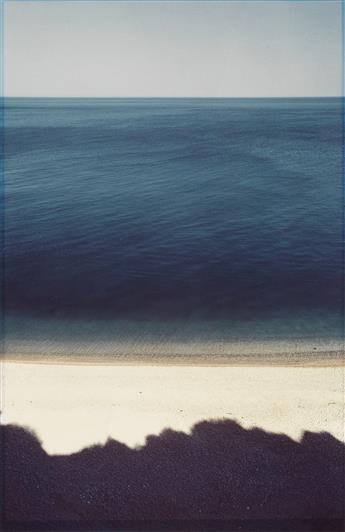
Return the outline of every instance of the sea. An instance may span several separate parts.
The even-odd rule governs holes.
[[[77,357],[164,359],[223,356],[230,361],[235,358],[306,355],[311,358],[336,352],[341,357],[344,335],[343,98],[244,99],[74,98],[8,98],[4,100],[3,245],[3,350],[12,356]]]

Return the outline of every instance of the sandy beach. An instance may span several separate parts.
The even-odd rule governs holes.
[[[165,427],[188,432],[197,421],[208,419],[235,419],[245,428],[259,427],[267,431],[286,434],[298,441],[305,431],[328,432],[340,440],[344,441],[344,367],[269,367],[233,366],[141,365],[48,364],[42,363],[2,361],[2,423],[11,423],[29,427],[37,433],[45,450],[52,455],[75,452],[88,445],[105,442],[110,436],[132,447],[143,444],[149,434],[159,434]]]

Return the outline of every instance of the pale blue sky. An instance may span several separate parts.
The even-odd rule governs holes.
[[[341,94],[341,57],[342,53],[341,30],[341,2],[337,0],[315,1],[250,0],[200,1],[168,0],[144,1],[90,1],[54,1],[6,0],[5,5],[4,89],[7,96],[196,96],[240,96],[244,97],[283,96],[331,96]]]

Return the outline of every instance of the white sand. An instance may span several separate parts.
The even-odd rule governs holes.
[[[339,439],[344,440],[344,368],[338,367],[315,368],[289,367],[211,367],[169,366],[63,365],[2,362],[2,423],[14,423],[30,427],[36,432],[48,453],[69,453],[96,442],[103,442],[110,436],[131,446],[144,443],[147,434],[157,434],[166,427],[188,432],[194,423],[200,420],[214,418],[234,418],[246,428],[256,426],[272,432],[282,432],[298,440],[305,430],[329,432]]]

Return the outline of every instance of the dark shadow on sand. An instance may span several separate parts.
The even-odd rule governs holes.
[[[2,427],[3,485],[3,527],[8,530],[138,530],[295,530],[344,530],[344,445],[329,434],[306,432],[300,444],[287,437],[265,432],[259,429],[246,430],[234,421],[204,421],[194,426],[191,435],[166,429],[158,436],[148,436],[145,446],[134,450],[112,439],[103,446],[94,446],[68,456],[48,456],[36,436],[26,429],[10,425]]]

